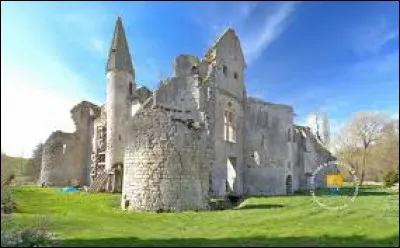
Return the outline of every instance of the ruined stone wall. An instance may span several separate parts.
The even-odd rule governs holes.
[[[41,175],[40,174],[39,184],[44,183],[50,183],[57,186],[67,186],[70,180],[79,180],[82,185],[90,183],[90,172],[92,145],[94,122],[94,118],[99,110],[97,106],[89,102],[84,101],[74,106],[71,110],[71,116],[75,125],[76,131],[73,133],[66,133],[59,131],[53,132],[45,142],[42,156]]]
[[[293,167],[295,166],[290,156],[288,144],[288,132],[293,122],[293,115],[291,107],[284,105],[276,105],[249,98],[245,104],[245,122],[244,135],[245,139],[244,156],[245,169],[244,173],[245,177],[245,194],[250,195],[273,195],[286,194],[286,175],[293,175]],[[292,165],[288,168],[289,161]]]
[[[214,138],[215,150],[215,162],[212,168],[212,174],[213,192],[218,196],[224,195],[227,193],[226,186],[226,180],[233,180],[234,182],[233,188],[235,194],[240,195],[243,193],[243,177],[242,179],[243,171],[243,121],[244,117],[242,101],[235,97],[223,93],[219,90],[216,90],[214,129],[215,128]],[[225,129],[224,119],[225,111],[233,112],[233,120],[235,127],[235,142],[226,141],[224,133]],[[236,160],[235,169],[228,167],[228,160],[234,158],[235,162]]]
[[[318,140],[315,136],[310,128],[300,126],[296,126],[294,130],[296,135],[295,143],[298,148],[302,161],[303,165],[302,170],[299,171],[299,189],[304,190],[309,189],[311,176],[312,173],[317,170],[318,167],[329,161],[333,158],[331,154]],[[325,177],[324,173],[319,173],[315,178],[315,183],[314,181],[316,187],[325,187]],[[328,169],[323,171],[328,172]]]
[[[310,135],[308,139],[310,149],[308,155],[312,158],[307,161],[313,161],[306,164],[305,170],[308,171],[314,172],[318,167],[332,160],[333,158],[330,152],[324,147],[320,141],[318,141],[316,137]],[[316,175],[315,183],[316,187],[326,187],[326,179],[325,177],[327,173],[332,172],[333,167],[325,167],[323,171],[325,173],[320,173]]]
[[[52,133],[45,143],[44,146],[42,156],[42,164],[39,182],[40,186],[43,182],[55,186],[67,186],[70,180],[84,180],[84,172],[82,167],[79,163],[79,157],[75,156],[80,148],[79,143],[79,138],[76,134],[70,133],[66,133],[59,131],[57,131]]]
[[[93,151],[96,151],[98,144],[96,144],[97,136],[97,131],[96,131],[98,127],[105,127],[106,125],[106,114],[105,105],[102,105],[99,112],[97,116],[97,118],[95,118],[93,123],[94,127],[93,136],[92,143],[93,141]]]
[[[208,104],[213,106],[212,122],[213,127],[213,137],[210,138],[214,143],[214,154],[215,160],[211,170],[211,180],[212,186],[210,195],[221,196],[229,194],[243,195],[243,123],[244,115],[243,111],[244,83],[244,63],[239,42],[234,32],[226,32],[211,49],[207,54],[205,60],[201,63],[202,67],[208,66],[208,74],[202,82],[212,85],[211,89],[213,96],[213,102]],[[231,113],[233,118],[233,125],[235,130],[234,141],[225,138],[225,112]]]
[[[196,88],[198,84],[198,77],[174,77],[167,80],[162,84],[155,90],[153,100],[155,105],[161,105],[167,108],[175,109],[188,110],[194,110],[198,109],[198,96]]]
[[[174,66],[174,77],[168,79],[162,82],[154,92],[153,97],[153,105],[164,106],[162,107],[173,109],[179,109],[185,111],[197,111],[201,108],[200,103],[200,80],[198,60],[194,57],[185,55],[180,55],[175,59]]]
[[[83,175],[80,181],[83,185],[90,185],[90,177],[91,155],[93,149],[92,146],[92,142],[94,135],[94,120],[100,109],[97,105],[91,103],[86,101],[82,101],[71,109],[71,115],[73,120],[75,124],[76,129],[75,133],[77,137],[79,137],[77,142],[75,145],[75,152],[74,156],[77,164],[71,166],[80,166],[82,171]]]
[[[93,138],[92,140],[93,152],[97,151],[97,148],[99,148],[99,144],[96,143],[98,137],[96,136],[98,135],[97,131],[99,127],[106,127],[106,114],[105,105],[103,105],[98,109],[100,110],[96,118],[94,119],[93,124]]]
[[[105,154],[106,150],[106,135],[107,137],[106,128],[106,107],[104,103],[99,110],[94,121],[92,145],[92,154],[93,158],[91,162],[91,182],[97,174],[101,173],[104,169],[105,165],[99,165],[99,163],[104,163]]]
[[[137,100],[141,103],[144,103],[148,98],[152,96],[152,91],[146,87],[144,86],[142,86],[136,89],[136,96]]]
[[[293,127],[288,130],[287,136],[288,156],[288,160],[286,166],[287,176],[288,174],[292,175],[292,190],[295,191],[300,189],[302,180],[300,177],[304,174],[304,167],[303,150],[298,145],[296,142],[295,131]]]
[[[216,130],[215,122],[216,118],[215,119],[216,110],[215,112],[216,94],[216,86],[214,78],[216,68],[211,64],[206,63],[202,60],[201,65],[204,74],[200,73],[201,77],[201,81],[199,89],[200,90],[199,99],[200,106],[199,111],[200,115],[200,119],[204,124],[204,130],[206,137],[206,157],[208,158],[209,168],[208,175],[209,181],[209,196],[215,196],[218,192],[218,187],[213,181],[213,168],[215,168],[216,164],[215,134]]]
[[[191,122],[195,117],[185,113],[169,111],[159,108],[142,110],[131,119],[128,125],[129,134],[127,140],[124,163],[124,173],[122,199],[122,207],[142,211],[180,211],[207,208],[209,162],[206,155],[206,141],[204,129],[198,122]]]

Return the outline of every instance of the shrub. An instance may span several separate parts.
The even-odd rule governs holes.
[[[11,193],[11,189],[7,186],[3,186],[1,189],[1,213],[3,213],[7,214],[11,213],[16,210],[16,205],[12,197]]]
[[[385,187],[392,187],[394,184],[399,182],[399,172],[393,169],[389,171],[384,175],[384,179],[383,177]]]
[[[16,207],[12,197],[11,190],[10,186],[12,182],[15,178],[14,174],[10,174],[6,176],[5,175],[3,179],[2,177],[1,188],[1,213],[9,214],[10,213],[14,211]]]
[[[55,245],[53,234],[48,231],[48,224],[47,220],[40,217],[32,227],[26,227],[22,228],[17,226],[12,226],[12,220],[11,216],[4,216],[2,215],[1,219],[2,223],[1,234],[1,247],[50,247]]]

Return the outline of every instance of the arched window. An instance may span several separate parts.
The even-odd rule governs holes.
[[[236,72],[234,72],[234,79],[236,79],[237,81],[238,77],[238,73]]]
[[[223,65],[223,72],[226,77],[228,73],[228,69],[226,65]]]

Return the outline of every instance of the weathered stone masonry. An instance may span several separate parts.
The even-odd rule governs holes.
[[[206,156],[204,130],[199,124],[195,124],[192,117],[188,114],[164,110],[156,107],[155,109],[147,109],[137,114],[131,121],[129,125],[130,132],[125,153],[125,162],[123,188],[123,208],[133,209],[145,211],[179,211],[191,209],[206,209],[208,194],[208,160]]]
[[[66,133],[59,131],[53,132],[44,144],[44,148],[42,156],[42,162],[41,175],[39,180],[39,184],[43,183],[58,186],[62,186],[66,185],[72,180],[79,180],[82,184],[86,184],[90,183],[89,173],[90,165],[91,164],[90,157],[92,147],[93,121],[97,106],[88,102],[84,101],[71,109],[71,113],[76,129],[75,133]]]
[[[123,209],[143,211],[168,211],[201,210],[209,208],[207,198],[231,195],[243,196],[254,195],[285,195],[297,190],[307,189],[311,173],[322,163],[333,158],[320,139],[319,129],[298,126],[293,123],[294,112],[291,106],[271,103],[247,96],[244,78],[246,65],[239,39],[234,30],[228,28],[212,45],[203,58],[187,55],[179,55],[174,60],[172,77],[162,80],[153,92],[144,86],[136,88],[135,73],[122,21],[118,17],[106,66],[107,92],[106,102],[101,107],[84,101],[70,110],[77,130],[71,134],[58,131],[50,136],[44,147],[40,182],[51,183],[60,186],[67,185],[70,180],[78,179],[84,184],[90,184],[89,191],[122,192],[121,205]],[[325,117],[323,131],[324,142],[329,141],[327,121]],[[320,186],[324,184],[322,177],[317,179]]]

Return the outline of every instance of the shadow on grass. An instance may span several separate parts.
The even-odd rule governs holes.
[[[395,195],[396,193],[388,191],[386,191],[382,188],[381,188],[359,187],[357,196],[382,196]],[[350,196],[354,195],[355,189],[354,187],[350,187],[346,186],[347,187],[340,187],[339,191],[335,194],[338,195],[346,195]],[[331,190],[327,188],[322,188],[324,189],[317,189],[315,190],[315,194],[321,196],[325,195],[329,195],[332,196],[333,194]],[[293,196],[310,196],[311,194],[309,190],[307,191],[296,191]]]
[[[281,208],[285,207],[285,205],[279,204],[255,204],[253,205],[249,204],[251,205],[247,205],[240,207],[235,208],[232,210],[242,210],[259,209],[268,209]]]
[[[140,239],[135,237],[94,239],[72,239],[60,240],[59,244],[65,247],[76,247],[80,246],[87,247],[138,247],[142,246],[149,247],[172,247],[176,246],[181,247],[262,247],[337,247],[399,247],[399,235],[395,235],[390,237],[382,239],[371,239],[364,236],[352,236],[348,237],[332,236],[310,237],[287,237],[273,238],[262,236],[235,238],[209,239],[205,238],[186,238],[164,239]]]

